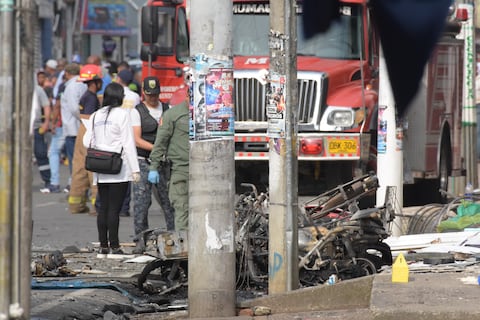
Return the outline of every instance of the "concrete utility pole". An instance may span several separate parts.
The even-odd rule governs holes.
[[[395,102],[393,96],[385,61],[383,54],[383,50],[381,50],[380,57],[379,108],[378,115],[379,127],[378,125],[377,160],[377,175],[380,187],[377,190],[376,205],[380,206],[384,205],[387,185],[396,187],[396,193],[395,212],[402,212],[403,206],[403,144],[402,135],[397,136],[397,130],[402,130],[397,125]],[[402,235],[400,218],[396,217],[393,224],[392,233],[393,237]]]
[[[0,98],[1,102],[0,115],[0,298],[0,319],[10,319],[11,311],[11,307],[15,301],[15,297],[13,297],[14,283],[14,269],[10,267],[13,256],[13,248],[11,239],[13,235],[13,217],[12,213],[13,203],[13,194],[12,190],[13,178],[13,120],[12,116],[13,112],[13,66],[12,62],[13,52],[14,1],[0,0],[0,21],[1,25],[0,34],[0,43],[2,43],[0,50]]]
[[[269,220],[269,294],[280,293],[297,289],[299,284],[298,265],[298,221],[297,217],[298,205],[298,159],[297,114],[298,104],[297,100],[296,23],[296,8],[294,0],[271,0],[270,5],[270,26],[271,32],[269,37],[270,55],[270,84],[271,88],[267,106],[269,146],[269,193],[270,197]]]
[[[188,283],[189,317],[194,318],[228,317],[235,315],[235,264],[234,225],[235,176],[233,128],[234,124],[234,113],[232,97],[233,91],[232,17],[232,0],[217,0],[213,6],[211,0],[196,0],[190,2],[191,19],[190,24],[191,36],[190,51],[193,56],[192,66],[191,103],[193,107],[193,117],[191,135],[195,140],[190,142],[189,195],[189,232]],[[214,118],[207,111],[217,107],[224,114],[230,114],[231,118],[225,119]],[[215,99],[207,99],[207,94],[217,95]],[[218,125],[227,121],[228,125]],[[216,103],[219,98],[223,103]]]

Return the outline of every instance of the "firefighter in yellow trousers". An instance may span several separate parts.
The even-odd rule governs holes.
[[[83,123],[81,123],[78,132],[75,145],[72,168],[72,174],[71,185],[68,202],[69,202],[69,209],[71,213],[89,213],[96,216],[95,204],[97,193],[97,187],[93,185],[93,174],[85,169],[85,163],[86,149],[83,144],[83,136],[85,135],[86,129]],[[101,90],[103,84],[102,77],[102,72],[99,66],[91,64],[86,64],[80,71],[80,75],[77,81],[81,81],[87,84],[88,88],[81,98],[79,103],[80,113],[80,118],[87,119],[99,108],[100,103],[96,93]],[[89,197],[89,190],[92,207],[91,211],[87,205]]]

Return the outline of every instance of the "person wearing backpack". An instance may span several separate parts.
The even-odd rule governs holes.
[[[133,184],[134,212],[134,229],[136,246],[132,252],[135,254],[141,254],[144,250],[144,241],[141,241],[141,233],[149,228],[148,217],[148,211],[151,205],[152,185],[148,180],[149,167],[150,165],[149,157],[154,144],[160,119],[165,111],[169,108],[169,104],[160,102],[159,98],[160,92],[160,84],[157,77],[146,77],[143,82],[142,88],[143,92],[143,102],[135,106],[131,111],[131,121],[133,129],[141,177],[139,182]],[[174,231],[174,213],[168,197],[166,179],[162,179],[156,186],[160,201],[160,205],[164,213],[167,230]]]

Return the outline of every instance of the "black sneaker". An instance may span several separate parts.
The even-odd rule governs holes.
[[[111,253],[114,254],[124,254],[123,250],[119,247],[117,248],[112,248]]]
[[[110,249],[107,247],[100,247],[99,249],[99,253],[102,254],[109,254]],[[113,249],[112,250],[113,252]]]

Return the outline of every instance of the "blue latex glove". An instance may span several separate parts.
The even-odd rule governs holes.
[[[153,184],[155,184],[159,183],[160,179],[160,178],[159,174],[157,170],[150,170],[148,174],[148,181]]]

